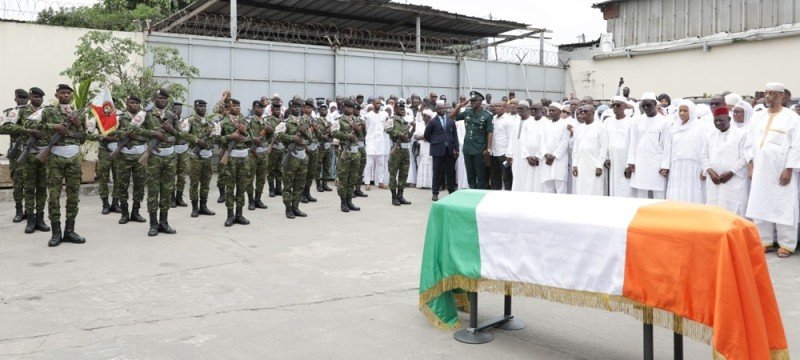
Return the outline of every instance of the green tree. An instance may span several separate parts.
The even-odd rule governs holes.
[[[77,27],[108,30],[125,31],[141,31],[146,25],[145,21],[149,20],[154,23],[163,19],[191,3],[187,0],[156,0],[144,1],[122,0],[105,0],[90,6],[82,6],[58,8],[48,8],[41,11],[37,14],[36,23],[57,26]]]
[[[108,31],[91,31],[81,37],[75,51],[76,59],[70,67],[60,73],[70,78],[77,88],[84,88],[90,83],[97,87],[107,84],[112,86],[112,94],[119,106],[129,94],[135,94],[145,102],[160,88],[167,88],[174,100],[185,100],[187,87],[177,82],[170,82],[167,78],[181,78],[191,83],[199,74],[197,67],[189,66],[174,47],[158,46],[159,47],[145,46],[128,37],[117,37]],[[151,57],[153,66],[143,66],[129,61],[133,57],[144,57],[146,53]],[[84,91],[89,100],[92,95],[90,91]],[[75,99],[78,103],[87,99]],[[158,67],[160,76],[154,72]]]

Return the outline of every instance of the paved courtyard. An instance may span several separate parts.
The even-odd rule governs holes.
[[[515,314],[529,325],[524,331],[495,331],[495,341],[482,345],[464,345],[453,340],[452,333],[433,329],[417,309],[418,280],[427,214],[431,203],[429,191],[407,189],[406,196],[414,205],[393,208],[388,191],[373,189],[368,199],[355,199],[363,211],[341,214],[335,193],[316,194],[320,202],[301,206],[309,218],[286,220],[278,198],[267,198],[268,210],[244,211],[253,224],[223,228],[224,206],[214,203],[215,217],[189,218],[190,208],[173,209],[170,219],[178,234],[146,237],[147,224],[117,225],[118,214],[102,216],[97,196],[82,196],[77,231],[88,239],[85,245],[63,244],[54,250],[46,247],[50,233],[23,234],[23,224],[12,224],[13,204],[0,202],[0,343],[0,358],[27,359],[526,359],[641,359],[641,324],[625,315],[572,307],[524,298],[515,298]],[[800,358],[800,256],[781,261],[769,253],[768,260],[793,358]],[[656,359],[671,359],[672,333],[656,328]],[[481,294],[482,319],[502,313],[502,296]],[[711,347],[686,339],[686,359],[711,359]]]

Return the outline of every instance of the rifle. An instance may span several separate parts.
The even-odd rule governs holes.
[[[225,165],[228,163],[230,155],[232,148],[235,144],[236,140],[230,140],[228,143],[226,148],[222,156],[219,161],[220,165]],[[241,129],[237,127],[237,132],[238,132],[244,136],[248,136],[247,135],[246,133],[242,133]],[[236,122],[234,123],[237,125],[240,123]]]
[[[27,141],[23,150],[17,159],[17,163],[24,163],[26,162],[32,148],[35,145],[36,139],[33,135],[29,135],[29,139]],[[12,157],[11,152],[9,152],[8,157],[10,158]],[[15,143],[15,147],[18,151],[18,145],[17,147]]]
[[[116,149],[111,153],[109,157],[113,160],[117,158],[119,155],[122,148],[127,146],[128,142],[130,142],[130,136],[126,135],[122,140],[118,142],[118,145]]]
[[[285,153],[281,163],[282,167],[288,165],[289,157],[290,155],[294,155],[297,153],[296,149],[297,145],[294,141],[289,145],[287,153]],[[301,123],[301,124],[298,128],[297,133],[299,134],[308,141],[312,140],[311,139],[311,135],[307,132],[309,131],[306,125]],[[303,144],[303,149],[307,149],[307,144]]]
[[[13,159],[19,157],[21,157],[20,152],[21,152],[20,148],[21,142],[17,141],[10,146],[8,151],[7,152],[7,158],[9,159]]]
[[[56,132],[57,133],[53,134],[47,146],[37,155],[37,159],[42,162],[45,163],[48,159],[51,152],[52,148],[55,144],[61,140],[62,136],[61,134]],[[75,117],[79,117],[83,115],[87,111],[89,107],[87,106],[80,110]],[[67,130],[72,130],[72,122],[68,120],[67,126]]]
[[[139,165],[145,166],[148,164],[149,158],[152,151],[160,152],[160,151],[158,147],[158,139],[153,138],[148,144],[148,147],[146,151],[140,157],[138,161]]]

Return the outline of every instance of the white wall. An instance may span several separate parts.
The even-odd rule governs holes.
[[[643,91],[651,91],[668,94],[673,98],[719,93],[728,90],[744,95],[753,95],[755,90],[763,90],[764,84],[773,81],[782,82],[793,92],[793,96],[800,96],[800,76],[797,69],[797,59],[800,59],[800,35],[781,39],[741,42],[712,48],[708,53],[698,49],[635,56],[631,58],[618,58],[595,61],[590,59],[586,60],[571,60],[568,65],[566,84],[567,92],[575,92],[578,97],[587,95],[607,99],[614,95],[620,77],[624,77],[626,85],[631,88],[631,97],[640,98]]]
[[[75,48],[78,43],[78,39],[90,30],[86,29],[48,26],[35,24],[0,21],[0,48],[3,52],[0,56],[0,111],[14,106],[14,89],[21,88],[28,90],[32,87],[40,87],[45,93],[45,104],[54,98],[54,93],[58,84],[63,83],[72,85],[69,79],[58,74],[73,64],[75,57]],[[0,153],[6,154],[9,144],[9,137],[3,134],[0,138]],[[132,37],[141,43],[143,39],[140,33],[133,33],[115,32],[116,36]],[[142,64],[143,59],[138,56],[130,58],[132,64]]]

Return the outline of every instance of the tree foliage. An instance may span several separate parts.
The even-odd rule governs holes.
[[[172,1],[168,0],[135,1],[127,0],[104,0],[96,4],[89,6],[82,6],[59,8],[50,8],[40,11],[37,16],[36,22],[41,24],[61,26],[123,31],[140,31],[148,26],[144,23],[148,20],[152,23],[162,20],[173,13],[191,3],[191,1],[181,0]]]
[[[70,67],[61,72],[61,75],[68,76],[77,87],[83,87],[87,84],[93,84],[94,89],[107,85],[112,85],[112,94],[119,106],[123,99],[132,94],[137,96],[145,102],[160,88],[169,88],[172,99],[184,101],[187,89],[181,82],[170,82],[167,78],[176,78],[185,79],[187,83],[195,79],[199,73],[197,68],[187,64],[175,47],[157,46],[145,46],[128,37],[118,37],[107,31],[91,31],[81,37],[75,51],[76,59]],[[153,66],[143,66],[130,60],[142,58],[146,55],[151,58]],[[92,95],[87,91],[89,99]]]

